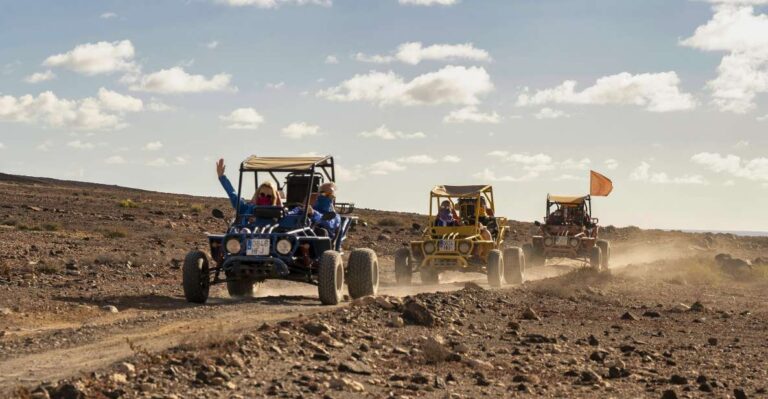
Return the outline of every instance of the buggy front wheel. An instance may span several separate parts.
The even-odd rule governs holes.
[[[395,277],[397,285],[409,285],[412,280],[412,259],[408,248],[400,248],[395,253],[394,259],[395,265]]]
[[[611,255],[611,250],[610,243],[605,240],[598,240],[596,243],[597,246],[601,248],[602,255],[601,258],[601,268],[605,270],[608,269]]]
[[[598,246],[593,246],[590,251],[590,267],[597,271],[601,270],[603,259],[603,254],[601,248]]]
[[[420,274],[422,284],[427,285],[434,285],[439,284],[439,271],[436,270],[430,267],[426,267],[421,269]]]
[[[526,263],[526,258],[523,250],[518,247],[512,247],[505,250],[503,255],[504,261],[504,277],[507,284],[522,284],[524,280],[524,275]]]
[[[504,258],[501,251],[496,249],[490,251],[488,258],[487,272],[488,274],[488,282],[491,287],[501,287],[502,285],[504,273]]]
[[[348,272],[347,279],[348,288],[350,296],[353,299],[369,295],[376,295],[379,284],[379,273],[378,260],[375,252],[370,249],[356,249],[351,252],[348,262],[347,268]]]
[[[199,251],[191,251],[185,258],[183,266],[183,288],[185,297],[188,302],[197,303],[204,303],[208,300],[210,286],[209,273],[209,260],[206,253]]]
[[[321,303],[325,305],[337,305],[343,299],[344,271],[341,255],[337,252],[332,250],[328,250],[321,255],[318,273],[318,292]]]
[[[254,296],[255,287],[255,283],[251,280],[227,280],[227,290],[230,297],[237,298],[250,298]]]

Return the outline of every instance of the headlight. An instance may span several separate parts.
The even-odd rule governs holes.
[[[275,250],[280,254],[283,255],[287,255],[291,252],[292,248],[292,245],[289,239],[281,239],[276,242]]]
[[[458,245],[458,249],[462,254],[466,254],[470,252],[471,248],[471,245],[469,241],[460,241]]]
[[[423,248],[425,253],[427,254],[431,254],[435,252],[436,248],[436,246],[434,242],[429,241],[429,242],[424,243]]]
[[[239,239],[237,238],[231,238],[226,241],[225,249],[226,247],[227,252],[232,254],[236,254],[240,253],[241,248],[241,244]]]
[[[243,229],[240,229],[239,233],[242,234],[246,235],[250,235],[251,233],[250,229],[246,228],[241,228]]]
[[[544,239],[544,242],[545,246],[552,246],[554,244],[554,240],[550,237],[548,237]]]
[[[576,247],[578,247],[579,243],[579,239],[575,238],[571,238],[569,242],[570,245],[575,248]]]

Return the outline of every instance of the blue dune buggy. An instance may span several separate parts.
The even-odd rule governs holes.
[[[356,249],[351,252],[346,267],[342,259],[342,244],[346,237],[352,220],[349,216],[341,215],[337,231],[329,235],[327,230],[317,227],[310,216],[310,206],[318,194],[319,188],[326,181],[336,181],[333,157],[260,157],[252,156],[241,162],[237,194],[242,198],[243,178],[253,174],[255,187],[259,187],[259,177],[263,176],[274,181],[281,192],[285,192],[285,206],[254,206],[252,214],[240,214],[240,203],[236,208],[236,214],[224,234],[207,234],[211,255],[203,251],[192,251],[186,256],[183,267],[183,287],[187,302],[206,303],[210,286],[219,283],[226,283],[230,297],[253,297],[254,287],[268,279],[283,279],[316,285],[321,303],[328,305],[338,304],[343,299],[343,288],[346,281],[350,297],[355,298],[376,294],[379,282],[378,261],[375,252],[369,249]],[[216,208],[213,212],[214,217],[224,219],[224,213]]]

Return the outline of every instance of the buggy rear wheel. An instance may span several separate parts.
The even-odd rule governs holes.
[[[590,251],[590,267],[597,271],[601,270],[603,259],[602,249],[598,245],[592,247]]]
[[[425,268],[421,268],[420,275],[422,284],[427,285],[432,285],[439,284],[439,271],[429,267]]]
[[[488,276],[488,282],[491,287],[501,287],[503,282],[504,270],[504,258],[501,251],[496,249],[490,251],[488,258],[487,272]]]
[[[183,288],[185,297],[188,302],[197,303],[204,303],[208,300],[210,286],[209,273],[209,260],[206,253],[199,251],[190,251],[185,258],[183,266]]]
[[[325,305],[336,305],[342,300],[343,296],[342,292],[344,284],[344,270],[341,255],[337,252],[332,250],[328,250],[321,255],[318,273],[318,292],[321,303]]]
[[[399,285],[407,285],[411,284],[412,278],[412,259],[410,255],[410,250],[406,248],[400,248],[395,253],[395,273],[396,283]]]
[[[255,285],[254,281],[250,280],[227,280],[227,290],[230,297],[237,298],[249,298],[254,296],[254,290]]]
[[[356,249],[351,252],[348,262],[347,269],[347,283],[350,296],[353,299],[369,295],[376,295],[379,284],[379,271],[377,255],[372,249]]]
[[[512,247],[505,250],[503,255],[504,263],[504,276],[507,284],[522,284],[524,280],[524,274],[526,263],[526,257],[523,250],[518,247]]]
[[[606,270],[608,269],[611,255],[611,250],[610,243],[606,240],[598,240],[596,245],[601,248],[602,254],[602,258],[601,265],[602,269]]]

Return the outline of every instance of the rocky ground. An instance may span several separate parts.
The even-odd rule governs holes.
[[[441,286],[393,287],[391,255],[401,244],[417,237],[424,216],[361,209],[355,212],[360,222],[345,247],[374,247],[382,262],[382,296],[335,308],[319,307],[312,287],[271,281],[256,299],[234,302],[219,288],[207,306],[190,306],[181,298],[179,261],[188,250],[204,244],[202,232],[221,230],[222,222],[209,216],[212,208],[228,209],[224,199],[164,194],[98,185],[0,175],[0,390],[22,397],[361,397],[488,397],[507,396],[592,397],[765,397],[768,377],[765,371],[768,269],[759,258],[768,256],[768,239],[716,234],[692,234],[607,227],[604,233],[614,244],[613,270],[597,274],[564,263],[529,271],[525,285],[488,291],[480,275],[449,276]],[[531,223],[512,222],[509,246],[528,241]]]

